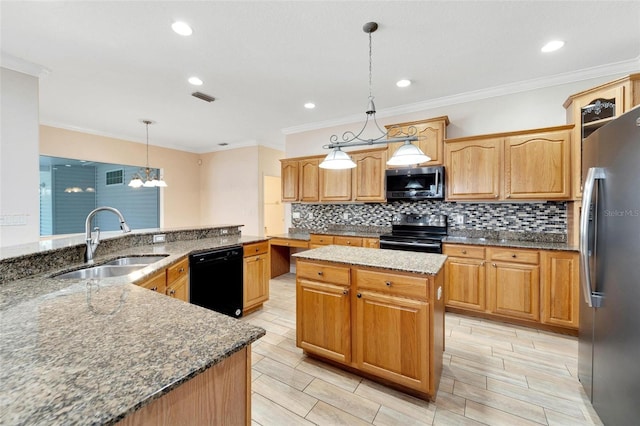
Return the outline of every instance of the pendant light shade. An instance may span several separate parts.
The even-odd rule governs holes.
[[[403,166],[414,165],[426,162],[431,160],[431,158],[423,153],[420,148],[414,145],[410,142],[406,141],[404,145],[400,146],[392,156],[387,162],[388,165],[395,166]]]
[[[146,168],[142,169],[134,175],[128,185],[133,188],[148,187],[166,187],[168,186],[162,178],[158,179],[155,172],[150,169],[148,160],[149,156],[149,146],[148,125],[155,123],[150,120],[142,120],[140,121],[146,125]]]
[[[319,165],[320,168],[329,169],[348,169],[356,167],[356,164],[352,160],[350,156],[345,152],[340,150],[340,148],[334,148],[325,158]]]

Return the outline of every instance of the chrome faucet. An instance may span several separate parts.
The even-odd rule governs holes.
[[[100,228],[95,226],[94,231],[96,231],[96,237],[92,239],[91,222],[92,218],[100,211],[109,211],[117,215],[120,221],[120,227],[123,232],[126,233],[131,231],[120,211],[112,207],[103,206],[105,207],[99,207],[90,212],[87,217],[85,222],[86,240],[85,262],[89,262],[93,261],[93,257],[96,249],[100,241]]]

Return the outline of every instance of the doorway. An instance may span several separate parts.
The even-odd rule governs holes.
[[[266,176],[265,174],[263,183],[264,205],[264,236],[276,235],[285,233],[284,228],[284,221],[285,215],[284,210],[284,206],[281,201],[281,178],[276,176]]]

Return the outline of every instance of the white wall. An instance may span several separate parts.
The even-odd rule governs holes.
[[[0,164],[0,247],[39,241],[39,133],[38,129],[39,113],[39,78],[0,67],[1,121]]]

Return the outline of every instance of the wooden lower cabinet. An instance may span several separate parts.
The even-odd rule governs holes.
[[[157,272],[149,278],[141,282],[136,282],[135,284],[153,291],[187,302],[189,302],[189,264],[188,257],[185,257],[176,263],[165,269]]]
[[[578,253],[566,251],[550,251],[530,249],[517,249],[501,247],[443,244],[443,253],[449,256],[445,264],[446,307],[471,314],[475,312],[498,317],[503,320],[513,319],[534,325],[541,324],[577,330],[578,326],[579,296],[579,274]]]
[[[356,247],[379,248],[379,238],[348,236],[337,235],[319,234],[310,234],[310,243],[309,248],[316,248],[331,244]]]
[[[377,378],[426,399],[435,399],[441,373],[444,344],[444,324],[443,271],[434,276],[396,272],[372,268],[298,259],[297,266],[297,310],[296,314],[297,346],[308,353],[337,363],[373,379]]]
[[[263,241],[258,243],[246,244],[243,247],[244,258],[243,261],[243,313],[246,314],[261,307],[264,302],[268,300],[269,296],[270,260],[269,241]]]

